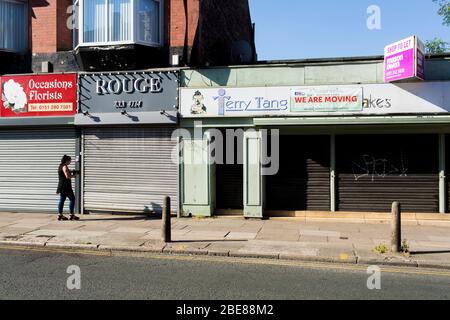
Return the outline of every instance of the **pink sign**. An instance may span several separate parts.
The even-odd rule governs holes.
[[[408,38],[389,45],[385,47],[384,72],[384,76],[385,82],[389,82],[417,77],[418,78],[423,79],[424,75],[423,69],[424,61],[423,44],[414,36]]]

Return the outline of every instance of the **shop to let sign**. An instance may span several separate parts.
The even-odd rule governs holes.
[[[384,76],[385,82],[389,82],[407,79],[416,78],[424,80],[424,64],[425,60],[424,45],[416,36],[413,36],[389,45],[385,47],[384,62]]]
[[[322,87],[304,87],[291,90],[291,112],[333,112],[362,111],[363,107],[363,95],[362,88],[350,88],[338,87],[334,88]]]
[[[37,117],[60,116],[70,116],[76,114],[77,74],[49,74],[47,75],[38,75],[6,76],[0,77],[0,117]]]

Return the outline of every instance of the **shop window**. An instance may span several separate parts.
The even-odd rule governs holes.
[[[14,52],[22,52],[26,50],[28,41],[27,6],[26,1],[12,0],[0,0],[0,50]]]
[[[162,0],[77,0],[76,2],[79,6],[79,34],[78,45],[86,46],[99,45],[130,44],[135,43],[152,46],[159,46],[161,43]]]

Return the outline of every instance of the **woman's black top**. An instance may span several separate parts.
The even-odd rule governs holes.
[[[59,179],[57,191],[58,194],[62,193],[66,193],[71,191],[72,189],[71,179],[67,179],[64,173],[63,168],[65,166],[60,166],[58,170],[58,177]]]

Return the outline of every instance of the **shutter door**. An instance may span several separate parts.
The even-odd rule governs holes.
[[[403,211],[410,212],[438,212],[439,202],[438,163],[438,135],[360,135],[358,136],[340,136],[336,137],[337,147],[338,200],[339,210],[348,211],[389,212],[393,201],[400,201]]]
[[[73,167],[75,156],[76,135],[74,129],[15,129],[13,130],[0,130],[0,211],[27,212],[56,212],[58,198],[56,192],[58,181],[57,168],[64,153],[73,157],[72,167]]]
[[[243,209],[243,165],[235,164],[217,164],[216,167],[216,207],[219,209]]]
[[[90,211],[147,213],[154,212],[161,214],[164,196],[170,196],[172,212],[176,212],[178,205],[178,165],[171,160],[172,151],[176,146],[176,141],[172,141],[171,136],[173,129],[164,127],[142,128],[131,128],[117,127],[103,128],[88,128],[84,130],[84,177],[83,196],[85,210]]]
[[[235,137],[233,141],[228,141],[225,128],[221,130],[224,142],[223,155],[223,164],[216,164],[216,208],[221,209],[243,209],[244,205],[243,194],[244,196],[243,178],[242,149],[240,155],[237,148],[242,146],[242,137]],[[234,159],[233,164],[226,164],[227,150],[227,146],[230,147],[233,142],[234,152]]]
[[[266,177],[266,207],[270,210],[299,210],[322,211],[329,211],[330,207],[330,182],[329,178],[330,170],[330,165],[329,161],[330,155],[330,140],[329,136],[280,136],[280,168],[276,175]]]

